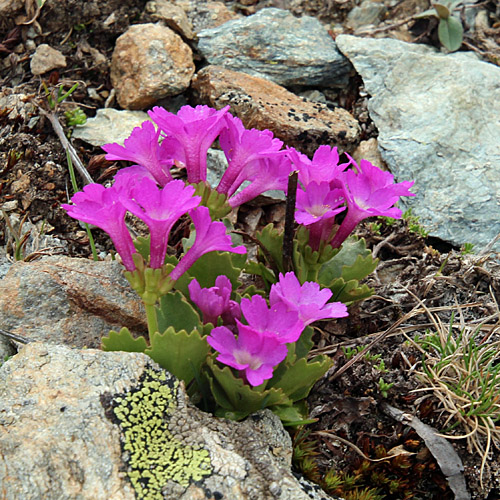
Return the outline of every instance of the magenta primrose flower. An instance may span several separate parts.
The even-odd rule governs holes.
[[[82,191],[75,194],[71,199],[72,205],[66,204],[61,205],[72,218],[97,226],[106,232],[110,237],[127,270],[134,271],[135,265],[132,256],[136,251],[130,234],[125,224],[126,209],[121,201],[123,195],[128,191],[130,187],[125,178],[119,183],[108,188],[98,184],[90,184],[84,187]]]
[[[196,107],[184,106],[175,115],[160,107],[155,107],[148,113],[151,118],[167,136],[163,141],[175,160],[182,163],[186,169],[189,183],[196,183],[207,180],[206,163],[207,151],[226,124],[224,118],[230,106],[225,107],[219,111],[210,107],[201,105]]]
[[[209,345],[219,353],[217,360],[222,363],[241,371],[243,376],[250,385],[255,386],[261,385],[266,380],[272,378],[273,368],[286,358],[288,351],[286,345],[280,342],[275,333],[261,333],[237,320],[238,332],[237,339],[230,330],[223,326],[214,328],[206,339]]]
[[[144,121],[141,126],[134,128],[129,138],[124,140],[124,147],[117,143],[103,144],[102,149],[107,152],[106,160],[124,160],[134,162],[149,172],[159,184],[163,186],[172,180],[170,169],[174,162],[168,148],[168,144],[164,141],[160,146],[159,141],[160,130],[156,131],[153,123],[149,121]]]
[[[238,176],[233,185],[240,184],[245,180],[249,180],[251,183],[238,193],[229,198],[229,205],[234,208],[253,199],[264,192],[270,190],[283,190],[286,194],[288,183],[288,179],[292,169],[291,163],[288,157],[283,155],[275,156],[263,158],[254,162],[248,163]]]
[[[315,182],[319,184],[323,182],[330,182],[337,178],[352,162],[350,161],[346,163],[339,164],[339,155],[336,147],[331,148],[330,146],[322,145],[315,152],[312,161],[305,155],[290,147],[287,147],[287,154],[292,162],[294,169],[299,169],[299,180],[304,187],[310,183]]]
[[[289,310],[286,304],[279,302],[269,307],[265,299],[258,295],[254,295],[251,299],[243,298],[241,301],[241,309],[246,320],[249,326],[256,331],[263,334],[267,333],[271,333],[275,335],[281,343],[289,343],[297,341],[301,334],[305,326],[300,320],[296,311]]]
[[[345,209],[342,189],[331,189],[329,182],[324,182],[318,183],[313,181],[305,186],[305,190],[301,189],[297,189],[295,220],[300,224],[307,226],[309,230],[309,244],[313,250],[318,250],[320,245],[321,241],[329,241],[334,224],[336,215]]]
[[[230,196],[235,192],[244,180],[246,180],[247,174],[240,175],[247,165],[260,159],[274,155],[281,149],[283,142],[276,138],[273,138],[273,134],[270,130],[246,129],[240,119],[228,113],[225,116],[227,127],[222,130],[219,140],[222,149],[228,161],[228,166],[217,188],[218,193],[224,193]]]
[[[327,304],[333,293],[328,289],[320,289],[319,283],[311,282],[305,282],[302,286],[293,272],[288,272],[284,276],[280,273],[278,283],[272,285],[270,292],[270,304],[273,306],[279,303],[284,303],[289,310],[297,312],[300,320],[306,326],[318,320],[332,318],[336,318],[348,316],[347,308],[342,302],[335,302]]]
[[[339,186],[343,191],[348,208],[347,214],[331,243],[334,248],[338,248],[351,233],[359,222],[366,218],[374,216],[386,216],[394,218],[401,218],[402,211],[394,206],[401,196],[416,196],[408,190],[413,186],[414,181],[406,181],[394,184],[394,177],[391,173],[384,171],[365,160],[361,160],[360,165],[356,167],[357,173],[351,170],[345,172]]]
[[[184,182],[177,180],[170,181],[164,188],[158,188],[156,182],[148,178],[143,178],[131,189],[130,194],[121,198],[122,203],[129,211],[140,219],[148,226],[150,234],[150,260],[149,267],[157,269],[163,266],[167,249],[170,230],[183,214],[199,205],[201,196],[194,196],[195,188],[191,186],[185,186]]]
[[[208,288],[202,288],[195,277],[188,286],[191,301],[199,308],[203,316],[203,323],[211,323],[216,326],[218,317],[221,315],[224,325],[236,325],[235,320],[241,318],[240,306],[236,301],[230,300],[232,289],[231,282],[228,277],[224,275],[220,275],[216,279],[214,287]]]
[[[189,214],[194,223],[196,234],[194,243],[192,246],[182,258],[170,275],[171,279],[175,281],[181,277],[200,257],[206,253],[213,251],[226,251],[241,254],[246,253],[246,248],[241,245],[233,248],[230,236],[226,234],[226,228],[222,222],[212,222],[208,207],[201,206],[190,211]]]

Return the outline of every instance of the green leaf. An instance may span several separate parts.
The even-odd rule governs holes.
[[[118,332],[111,330],[108,337],[103,337],[101,340],[101,349],[104,351],[114,351],[137,352],[143,352],[148,348],[145,338],[141,336],[134,338],[130,332],[125,326]]]
[[[159,331],[165,331],[168,327],[172,327],[178,331],[183,329],[190,331],[196,328],[200,330],[202,329],[199,315],[190,303],[189,304],[181,292],[171,292],[161,297],[157,313],[158,327]]]
[[[423,18],[434,17],[438,18],[439,17],[437,11],[433,8],[426,10],[413,16],[414,19],[419,19]]]
[[[284,273],[282,256],[283,248],[283,232],[279,232],[271,222],[260,231],[256,235],[256,237],[266,249],[273,261],[268,263],[273,267],[275,267],[278,272]]]
[[[313,328],[311,326],[307,326],[302,333],[300,337],[295,344],[295,353],[298,358],[303,358],[307,356],[314,344],[312,340],[312,336],[314,332]]]
[[[225,275],[230,279],[233,289],[236,290],[240,285],[239,278],[246,261],[246,255],[235,254],[228,252],[209,252],[196,261],[190,269],[180,277],[175,284],[175,288],[180,291],[187,297],[189,297],[188,285],[194,276],[197,280],[202,288],[214,287],[216,278],[220,275]]]
[[[462,44],[463,40],[463,27],[460,21],[451,15],[449,18],[440,20],[438,28],[438,36],[441,43],[445,47],[450,51],[455,51],[459,49]]]
[[[344,241],[339,252],[323,265],[319,273],[318,280],[320,284],[329,287],[335,279],[342,277],[346,281],[354,279],[359,280],[364,278],[374,271],[379,260],[373,258],[369,249],[366,248],[366,244],[364,238],[358,239],[353,236]]]
[[[210,373],[206,374],[210,384],[211,390],[217,404],[223,408],[232,412],[237,412],[241,419],[248,415],[264,408],[276,405],[292,405],[291,401],[280,389],[265,389],[253,387],[245,384],[243,380],[235,376],[229,367],[220,368],[212,358],[208,358],[207,363]]]
[[[438,15],[441,19],[447,19],[449,18],[451,14],[450,10],[448,6],[440,3],[436,3],[432,4]]]
[[[281,389],[293,402],[298,401],[306,397],[315,383],[323,376],[330,367],[333,362],[326,356],[317,356],[312,362],[308,362],[306,358],[300,358],[292,365],[288,365],[286,370],[279,374],[275,371],[273,378],[268,383],[268,391],[272,388]]]
[[[347,305],[360,300],[363,300],[369,297],[373,294],[374,290],[365,284],[359,286],[359,280],[351,280],[346,283],[343,278],[337,278],[329,288],[333,293],[331,301],[339,301]]]
[[[163,334],[155,333],[150,340],[152,346],[144,352],[148,355],[162,367],[187,384],[200,373],[201,367],[205,360],[210,349],[205,337],[202,337],[198,331],[194,330],[188,334],[185,330],[175,331],[174,327],[169,327]]]
[[[145,237],[139,236],[141,237],[136,238],[133,243],[138,253],[143,257],[146,262],[148,262],[150,253],[150,239],[149,237]]]

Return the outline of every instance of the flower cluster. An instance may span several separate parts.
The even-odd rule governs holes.
[[[137,253],[125,221],[127,211],[139,218],[147,225],[150,235],[150,255],[149,268],[160,269],[164,265],[170,231],[174,224],[186,213],[190,216],[195,226],[196,238],[194,243],[170,274],[172,280],[177,280],[204,254],[213,251],[226,251],[245,254],[246,250],[243,246],[233,247],[223,223],[211,220],[208,208],[199,205],[201,200],[200,196],[194,196],[194,188],[179,180],[173,180],[160,189],[156,182],[145,176],[141,176],[132,170],[118,177],[112,187],[106,188],[98,184],[87,185],[82,192],[76,193],[71,200],[73,205],[65,204],[61,205],[71,217],[95,225],[108,233],[127,270],[131,272],[137,268],[132,255]]]
[[[176,115],[158,107],[149,112],[150,118],[156,123],[158,131],[149,120],[136,128],[122,146],[115,143],[103,146],[109,160],[128,160],[137,164],[121,171],[117,178],[130,172],[140,177],[148,177],[164,187],[173,180],[170,169],[174,164],[185,168],[188,182],[196,184],[207,179],[207,151],[217,137],[227,159],[228,166],[216,189],[218,193],[226,195],[230,206],[234,208],[271,189],[286,191],[289,174],[298,169],[300,185],[297,195],[296,221],[309,229],[309,245],[315,250],[319,249],[321,242],[327,242],[337,249],[361,220],[373,216],[388,216],[399,219],[401,211],[394,206],[400,196],[414,196],[409,190],[414,182],[407,181],[395,184],[393,176],[363,159],[359,166],[349,157],[348,163],[339,163],[338,149],[321,145],[311,159],[292,148],[282,149],[283,143],[268,130],[246,129],[240,119],[228,113],[228,106],[218,111],[207,106],[183,106]],[[345,218],[336,232],[336,215],[346,211]],[[242,188],[245,182],[250,183]]]
[[[315,250],[319,249],[321,242],[330,243],[334,248],[338,248],[352,232],[359,222],[366,218],[374,216],[387,216],[400,219],[402,211],[394,206],[401,196],[415,196],[409,190],[414,182],[407,181],[395,184],[393,175],[384,171],[363,159],[358,166],[350,156],[348,163],[340,164],[337,149],[326,146],[320,146],[311,160],[306,156],[292,149],[288,150],[293,165],[299,172],[299,179],[301,186],[297,193],[297,207],[295,218],[298,223],[308,227],[309,231],[309,245]],[[347,210],[345,217],[339,228],[335,231],[335,215]],[[351,163],[356,170],[345,170]]]
[[[101,228],[108,233],[127,271],[125,275],[144,301],[151,343],[173,340],[189,343],[190,377],[205,375],[219,405],[227,407],[228,401],[240,401],[241,379],[261,393],[259,405],[267,401],[269,394],[257,387],[272,378],[276,367],[281,364],[283,373],[295,362],[289,354],[289,345],[298,341],[308,325],[315,321],[348,316],[346,304],[329,300],[342,300],[347,303],[361,299],[354,292],[360,279],[373,270],[375,265],[360,277],[350,270],[347,284],[332,271],[333,267],[343,269],[342,261],[323,269],[339,252],[332,250],[340,247],[359,222],[370,216],[401,217],[401,211],[395,206],[400,196],[411,196],[412,181],[394,183],[394,177],[364,160],[358,165],[347,155],[348,161],[342,164],[336,147],[320,146],[311,159],[292,148],[287,147],[268,130],[246,129],[240,119],[228,113],[229,107],[217,110],[204,106],[183,106],[176,115],[156,106],[149,112],[150,120],[135,128],[123,146],[115,143],[103,146],[109,160],[128,160],[134,164],[119,171],[111,188],[92,183],[73,196],[70,204],[61,205],[70,216]],[[205,254],[212,252],[247,253],[244,246],[234,246],[223,222],[214,220],[218,214],[210,200],[224,203],[228,211],[271,189],[286,191],[290,174],[298,170],[299,187],[296,198],[295,221],[307,229],[309,249],[299,248],[306,255],[329,246],[324,258],[312,262],[317,267],[310,272],[307,259],[302,259],[303,266],[294,263],[296,273],[275,273],[268,296],[233,290],[229,276],[205,269],[206,265],[192,266]],[[302,384],[302,399],[321,373],[326,373],[328,363],[324,360],[300,365],[281,389],[272,388],[289,398],[276,403],[277,407],[294,403],[295,384]],[[179,261],[167,256],[170,232],[180,218],[188,215],[194,226],[195,236]],[[217,138],[229,164],[214,192],[207,185],[207,151]],[[137,250],[126,222],[127,213],[135,216],[147,226],[149,233],[149,253]],[[192,332],[182,329],[174,330],[162,307],[171,312],[177,307],[191,317]],[[209,366],[213,359],[238,371],[239,380],[230,371],[234,384],[214,380],[229,371],[211,367],[212,376],[200,368]],[[165,346],[162,359],[169,369],[182,371],[176,351]],[[187,182],[173,179],[172,166],[185,168]],[[335,283],[337,278],[350,293],[343,298]],[[212,389],[219,383],[230,397],[221,397]],[[252,411],[256,400],[247,401],[248,412]],[[170,294],[171,303],[166,296],[175,287],[181,294]],[[207,289],[199,283],[215,284]],[[340,224],[336,221],[339,214],[344,216]],[[129,339],[124,331],[120,341]],[[219,263],[213,269],[224,269]],[[215,351],[207,356],[210,347]]]
[[[247,324],[242,323],[239,319],[235,319],[237,327],[237,338],[228,326],[219,326],[212,330],[206,341],[219,353],[217,360],[240,371],[245,380],[252,386],[257,386],[273,376],[273,368],[284,360],[288,352],[286,344],[296,342],[306,326],[317,320],[344,317],[348,315],[346,306],[339,302],[327,303],[333,293],[326,289],[320,290],[318,283],[306,282],[301,285],[293,272],[284,275],[280,274],[278,283],[271,286],[269,306],[264,298],[256,294],[250,299],[244,297],[241,301],[241,310]],[[198,289],[194,297],[191,291],[191,299],[200,306],[198,299],[199,293]]]

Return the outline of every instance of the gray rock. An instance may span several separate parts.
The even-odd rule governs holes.
[[[378,141],[382,157],[398,180],[415,180],[414,191],[418,196],[401,200],[404,207],[411,207],[431,234],[459,246],[467,242],[474,243],[480,249],[500,233],[500,88],[500,67],[480,61],[473,55],[463,53],[446,55],[424,46],[406,43],[391,39],[369,39],[343,35],[336,38],[338,47],[351,61],[363,79],[367,92],[372,96],[368,104],[370,114],[379,131]]]
[[[33,75],[41,75],[53,69],[66,67],[66,58],[62,53],[46,44],[42,44],[37,47],[36,51],[33,55],[30,64],[31,71]]]
[[[351,68],[350,64],[338,51],[335,43],[325,28],[317,19],[307,16],[297,18],[289,11],[273,8],[265,8],[246,18],[230,21],[219,27],[199,32],[199,50],[210,63],[270,80],[284,86],[307,85],[329,87],[339,85],[344,79]]]
[[[59,256],[54,256],[31,262],[15,262],[0,283],[0,324],[2,328],[32,339],[81,347],[96,347],[100,345],[100,339],[109,333],[110,328],[116,330],[127,325],[132,332],[143,333],[147,330],[142,302],[122,275],[122,266],[117,262],[95,262],[85,259],[75,259]]]
[[[364,0],[360,5],[353,8],[349,13],[347,19],[347,26],[354,29],[369,25],[378,24],[382,15],[385,10],[385,6],[381,3],[370,0]]]
[[[88,119],[84,125],[75,127],[71,137],[82,140],[96,146],[101,146],[104,144],[117,142],[122,145],[125,139],[129,137],[134,127],[140,126],[144,121],[149,120],[149,116],[144,111],[138,111],[118,110],[110,108],[98,109],[95,117]]]
[[[240,423],[215,418],[193,407],[186,396],[183,384],[143,354],[74,349],[34,342],[0,367],[0,481],[4,500],[74,498],[94,500],[148,498],[178,500],[191,500],[205,498],[307,500],[311,498],[329,498],[323,493],[319,494],[309,485],[302,485],[291,473],[291,440],[276,416],[268,411],[261,412]]]

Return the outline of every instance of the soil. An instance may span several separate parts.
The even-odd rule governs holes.
[[[380,260],[379,268],[366,281],[375,291],[371,298],[350,307],[350,318],[319,326],[316,333],[316,352],[331,355],[335,365],[311,393],[307,403],[316,422],[296,437],[296,446],[312,450],[307,461],[296,456],[296,469],[319,481],[331,493],[349,498],[426,499],[454,499],[441,467],[434,459],[422,437],[409,425],[396,421],[384,411],[382,402],[415,416],[441,432],[448,416],[433,391],[413,392],[425,386],[417,374],[422,368],[422,354],[410,340],[435,328],[422,303],[447,326],[454,312],[460,311],[468,324],[486,320],[476,341],[498,341],[497,323],[500,294],[500,267],[494,257],[465,254],[441,241],[422,237],[412,219],[382,224],[377,233],[370,220],[357,230]],[[110,95],[109,63],[116,39],[131,24],[151,21],[144,12],[145,1],[125,0],[103,2],[68,0],[46,4],[38,12],[34,2],[26,2],[26,19],[0,19],[0,75],[3,95],[23,94],[0,112],[0,199],[6,215],[0,221],[0,246],[10,260],[15,256],[16,238],[31,232],[30,245],[21,256],[28,260],[55,253],[89,257],[90,249],[86,233],[78,223],[66,216],[59,204],[67,202],[71,187],[65,153],[50,123],[38,109],[48,107],[42,83],[51,89],[63,85],[66,90],[78,81],[79,87],[57,112],[65,130],[69,130],[63,112],[79,105],[90,118]],[[266,6],[289,8],[293,13],[314,15],[330,25],[334,37],[350,11],[358,2],[351,0],[306,1],[244,0],[226,4],[246,16]],[[480,485],[481,458],[462,438],[452,442],[463,463],[467,487],[475,499],[500,499],[500,454],[496,448],[491,449]],[[482,58],[498,64],[500,29],[498,6],[495,0],[481,2],[479,8],[498,18],[488,30],[467,32],[463,48],[476,51]],[[28,69],[33,41],[38,45],[45,42],[65,53],[68,68],[35,78]],[[378,134],[366,111],[366,96],[358,77],[336,99],[362,123],[364,140]],[[78,153],[94,179],[102,183],[111,178],[119,166],[105,160],[100,149],[79,141],[73,141]],[[283,204],[241,208],[237,223],[242,230],[254,231],[269,222],[283,222]],[[385,32],[389,35],[438,46],[435,25],[428,21],[406,23]],[[396,25],[429,5],[426,1],[401,0],[388,7],[385,22]],[[353,350],[376,339],[380,339],[357,362],[340,374]],[[94,231],[98,250],[105,254],[112,248],[104,233]],[[333,486],[327,471],[336,471],[343,486]],[[104,56],[98,63],[90,46]],[[53,238],[45,249],[42,236]],[[113,15],[114,22],[103,29],[103,25]],[[378,461],[392,452],[396,454],[391,459]],[[390,387],[383,392],[380,379]],[[459,426],[450,434],[462,434]]]

